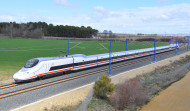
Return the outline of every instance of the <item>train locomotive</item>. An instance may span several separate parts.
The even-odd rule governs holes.
[[[56,73],[70,71],[79,70],[87,68],[94,67],[107,64],[109,63],[109,53],[106,53],[104,54],[91,55],[87,56],[82,54],[70,55],[62,57],[52,57],[36,58],[28,60],[24,66],[17,72],[13,75],[13,80],[14,78],[15,82],[24,82],[28,81],[35,80],[38,78],[49,75],[52,75]],[[111,59],[111,61],[112,63],[121,61],[128,60],[145,56],[152,55],[154,50],[154,48],[146,48],[144,49],[133,50],[127,51],[115,52],[111,54],[112,61]],[[175,50],[176,46],[177,47],[179,46],[175,44],[169,44],[171,45],[156,47],[156,53],[161,53],[173,50]]]

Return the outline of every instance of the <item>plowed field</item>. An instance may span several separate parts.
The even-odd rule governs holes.
[[[190,109],[190,71],[186,76],[179,81],[173,84],[169,87],[163,91],[157,96],[152,99],[151,102],[144,106],[141,111],[189,111]]]

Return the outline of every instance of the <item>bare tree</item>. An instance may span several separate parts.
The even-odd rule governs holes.
[[[13,38],[13,23],[10,23],[9,27],[8,27],[10,31],[10,37]]]
[[[106,30],[104,30],[103,33],[105,36],[103,37],[107,37],[108,31]]]
[[[112,31],[110,29],[108,33],[109,33],[109,38],[112,38]]]

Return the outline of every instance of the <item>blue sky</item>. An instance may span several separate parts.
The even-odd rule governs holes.
[[[190,0],[79,0],[19,0],[1,0],[0,13],[0,22],[7,22],[14,21],[19,23],[23,23],[32,21],[33,22],[42,21],[56,25],[63,25],[86,26],[90,26],[99,30],[100,32],[104,30],[111,30],[117,33],[140,33],[169,34],[179,34],[177,33],[189,34],[190,28]]]

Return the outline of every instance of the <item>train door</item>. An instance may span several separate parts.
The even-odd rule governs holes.
[[[49,71],[51,67],[52,65],[53,67],[53,63],[48,63],[43,67],[46,67],[45,71],[48,72],[49,72]]]
[[[41,76],[45,76],[44,72],[45,74],[47,71],[47,65],[46,64],[42,64],[39,69],[35,72],[34,71],[34,75],[39,75],[37,77]]]
[[[98,57],[97,55],[97,60],[96,63],[98,67],[99,62]]]

